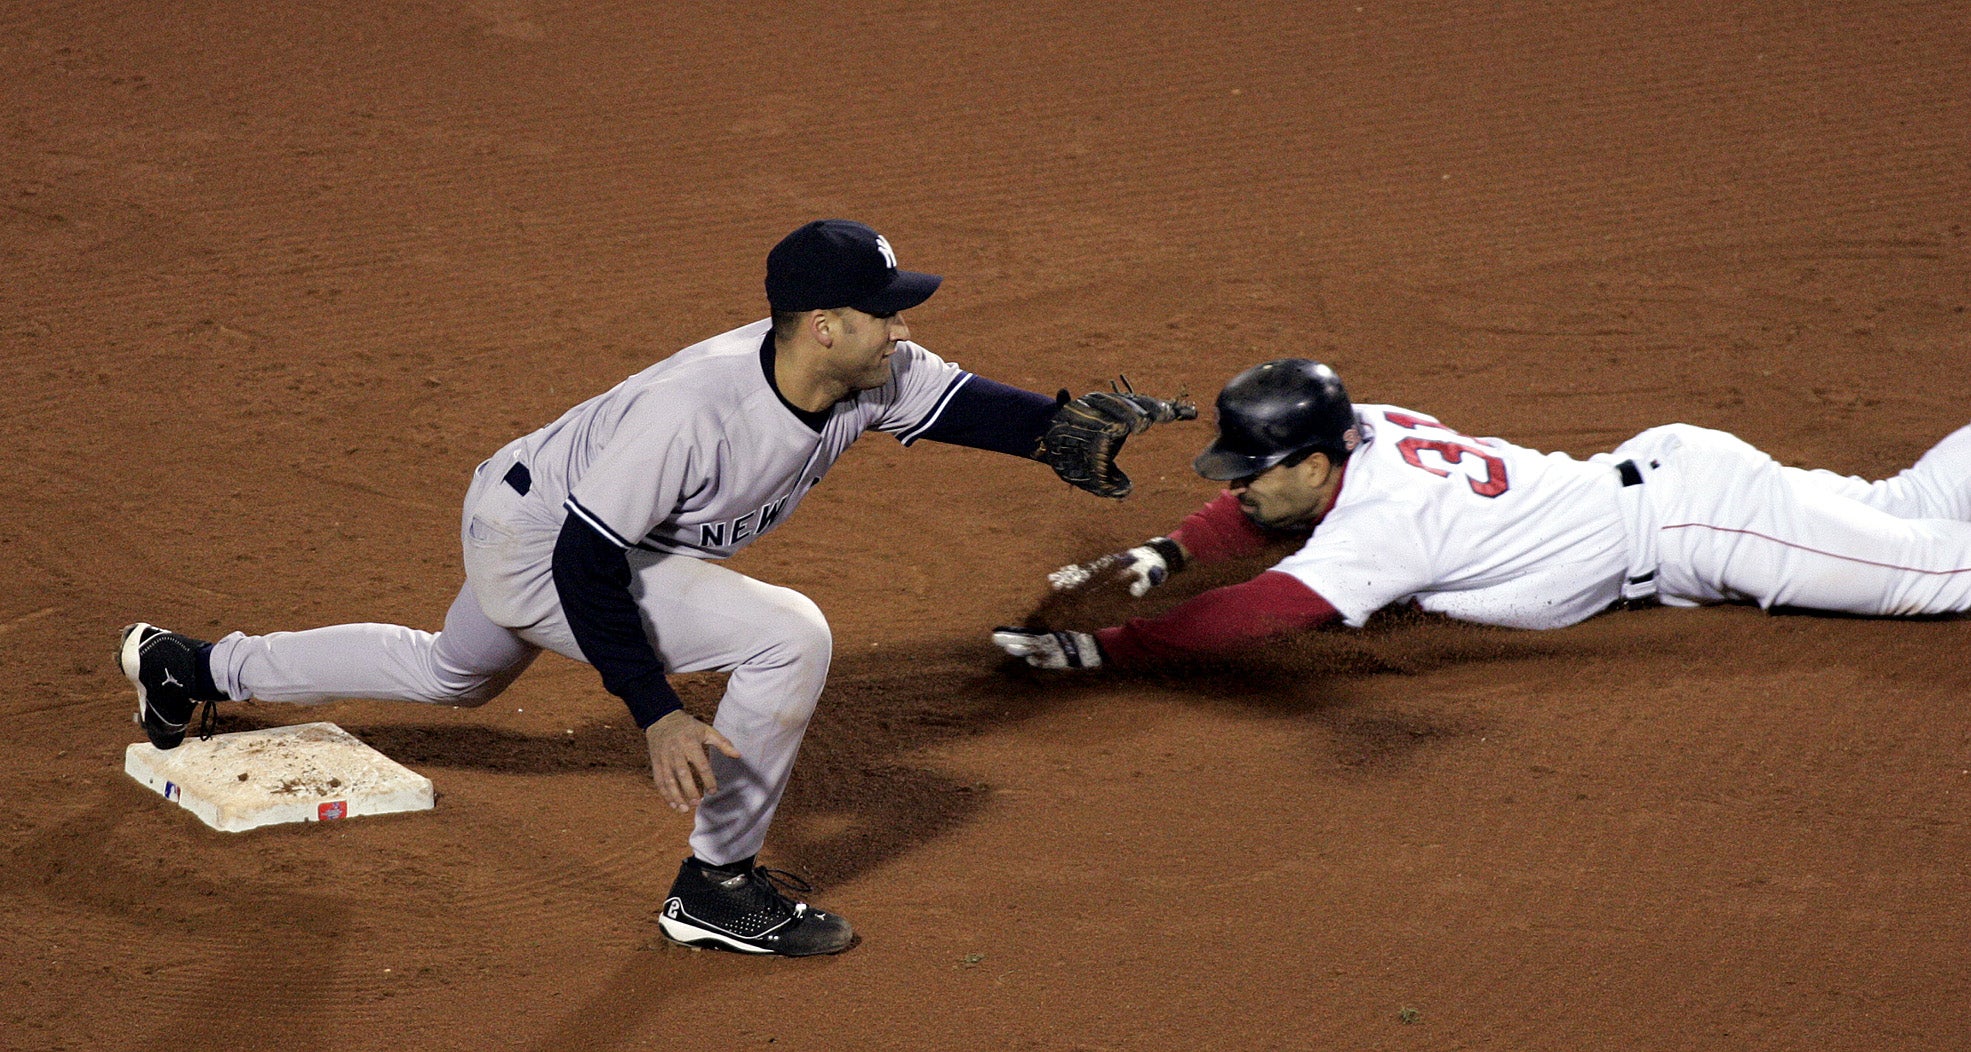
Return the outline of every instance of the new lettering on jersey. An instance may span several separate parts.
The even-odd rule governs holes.
[[[728,537],[731,545],[737,545],[744,539],[762,534],[778,520],[788,501],[789,497],[782,497],[754,512],[748,513],[728,522],[703,523],[699,528],[699,549],[712,550],[728,547]]]
[[[1424,609],[1479,623],[1538,628],[1572,624],[1607,607],[1627,570],[1627,545],[1617,497],[1620,482],[1611,466],[1461,434],[1428,416],[1391,406],[1357,404],[1355,410],[1367,439],[1349,458],[1335,503],[1300,550],[1277,565],[1333,604],[1351,625],[1359,626],[1379,608],[1410,601]]]

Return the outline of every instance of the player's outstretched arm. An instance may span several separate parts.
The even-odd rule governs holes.
[[[1049,574],[1050,587],[1057,592],[1069,591],[1119,578],[1133,596],[1140,597],[1192,563],[1202,565],[1258,553],[1281,535],[1256,526],[1243,512],[1238,498],[1227,490],[1194,512],[1167,536],[1154,538],[1135,547],[1082,563],[1062,567]]]
[[[1064,389],[1054,398],[966,373],[952,385],[931,417],[899,436],[907,444],[921,439],[996,451],[1047,463],[1065,481],[1099,496],[1121,499],[1131,491],[1130,479],[1116,466],[1116,457],[1127,438],[1157,424],[1196,418],[1196,407],[1184,399],[1165,400],[1134,393],[1122,379],[1112,389],[1072,399]]]
[[[1051,669],[1137,668],[1181,659],[1226,656],[1273,638],[1340,622],[1344,618],[1332,604],[1290,574],[1268,570],[1249,581],[1205,591],[1157,617],[1136,619],[1091,633],[1003,627],[993,630],[994,645],[1035,667]]]
[[[1120,667],[1142,667],[1176,660],[1225,657],[1281,636],[1303,632],[1343,621],[1342,614],[1326,599],[1290,574],[1270,569],[1245,582],[1208,590],[1153,618],[1139,618],[1094,633],[1110,664]]]
[[[717,730],[680,709],[671,712],[645,729],[655,786],[673,811],[688,812],[718,785],[710,761],[709,750],[715,748],[730,758],[738,759],[741,755],[732,742]]]

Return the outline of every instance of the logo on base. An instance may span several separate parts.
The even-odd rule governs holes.
[[[164,792],[164,798],[170,801],[179,801],[181,789],[175,782],[167,781]]]
[[[333,801],[320,804],[318,808],[318,821],[324,821],[338,820],[347,817],[347,806],[346,801]]]

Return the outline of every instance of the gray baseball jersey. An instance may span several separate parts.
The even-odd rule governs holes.
[[[828,410],[818,433],[767,382],[760,360],[770,324],[762,320],[695,344],[571,409],[559,419],[508,447],[531,474],[531,511],[559,520],[564,509],[619,546],[705,558],[726,558],[781,524],[849,446],[867,429],[894,433],[907,444],[925,431],[970,375],[915,343],[901,342],[891,360],[891,379],[882,387],[857,393]],[[552,547],[531,554],[546,563]]]
[[[215,690],[229,697],[310,703],[351,696],[473,706],[498,695],[543,648],[591,663],[643,728],[681,707],[667,672],[727,672],[713,725],[740,754],[708,753],[717,784],[699,805],[691,845],[698,860],[719,866],[750,858],[759,850],[826,678],[834,643],[823,613],[805,595],[730,571],[719,562],[781,525],[854,440],[869,429],[1030,458],[1059,407],[1055,399],[972,375],[905,340],[890,345],[885,382],[816,411],[800,411],[777,393],[770,323],[762,320],[687,347],[509,444],[476,468],[462,507],[460,535],[466,578],[439,634],[396,625],[363,623],[251,636],[235,632],[211,646],[207,660]],[[939,286],[935,275],[901,271],[887,242],[863,224],[830,219],[802,226],[768,253],[767,302],[784,312],[847,308],[883,319],[919,304]]]
[[[438,634],[376,623],[250,637],[235,632],[214,646],[214,681],[229,697],[298,702],[364,697],[475,705],[497,695],[544,648],[625,673],[622,695],[642,726],[676,703],[662,672],[729,671],[714,725],[742,751],[742,760],[711,754],[719,788],[699,808],[691,845],[698,858],[721,864],[758,852],[825,679],[832,643],[824,617],[805,597],[725,569],[717,563],[781,524],[854,440],[868,430],[1004,450],[1027,447],[1054,401],[978,377],[905,340],[889,358],[890,380],[814,414],[785,404],[770,382],[769,324],[762,320],[688,347],[570,410],[552,424],[510,443],[480,466],[463,505],[461,537],[468,580]],[[612,648],[609,636],[581,640],[566,599],[596,604],[614,594],[631,601],[633,642]],[[597,572],[554,576],[570,538],[590,538],[625,575],[617,584]]]

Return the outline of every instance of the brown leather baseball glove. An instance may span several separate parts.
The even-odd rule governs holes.
[[[1135,393],[1125,377],[1112,385],[1113,391],[1097,391],[1071,400],[1064,389],[1058,396],[1059,405],[1031,457],[1049,465],[1065,481],[1098,496],[1115,499],[1128,496],[1133,483],[1116,464],[1116,457],[1127,438],[1159,423],[1196,419],[1198,409],[1182,396],[1169,401]]]

